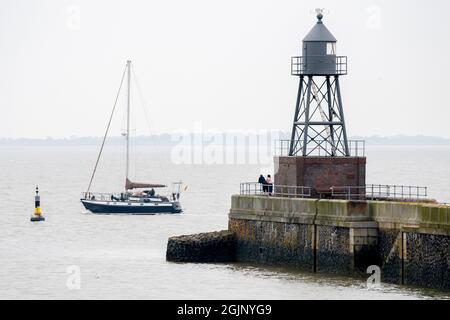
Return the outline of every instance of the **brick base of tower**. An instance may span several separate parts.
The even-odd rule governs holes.
[[[290,157],[275,157],[275,172],[274,179],[276,185],[293,186],[301,186],[312,187],[312,197],[326,197],[331,193],[330,189],[332,186],[339,187],[343,186],[350,187],[363,187],[366,183],[366,157],[314,157],[292,156]],[[351,193],[359,193],[355,188]]]

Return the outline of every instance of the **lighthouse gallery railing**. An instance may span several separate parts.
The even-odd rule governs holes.
[[[310,75],[312,70],[320,70],[319,74],[328,75],[347,75],[347,56],[340,56],[330,57],[325,57],[321,56],[317,57],[313,56],[305,57],[307,56],[295,56],[291,58],[291,75],[297,76],[304,75]]]

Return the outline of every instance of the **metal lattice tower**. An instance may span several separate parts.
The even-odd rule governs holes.
[[[294,118],[289,152],[289,156],[307,156],[319,153],[329,156],[350,156],[341,95],[339,76],[347,74],[347,56],[336,56],[336,39],[325,26],[322,21],[323,16],[321,10],[317,10],[317,23],[303,40],[303,56],[291,57],[291,74],[300,78]]]

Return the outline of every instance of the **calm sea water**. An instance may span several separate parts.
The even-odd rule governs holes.
[[[445,298],[445,294],[434,291],[388,285],[375,289],[368,289],[363,280],[301,273],[286,269],[239,264],[180,264],[165,262],[165,252],[168,236],[226,229],[231,194],[238,192],[240,181],[254,181],[260,173],[261,167],[268,168],[271,164],[225,165],[177,165],[172,162],[170,148],[141,148],[133,162],[133,173],[138,181],[150,176],[155,182],[186,181],[189,190],[181,196],[185,211],[179,215],[133,216],[120,215],[112,216],[95,215],[84,212],[78,198],[86,188],[96,156],[97,147],[80,147],[0,147],[0,298],[7,299],[217,299],[410,299]],[[429,185],[430,196],[450,203],[450,188],[448,184],[450,173],[450,147],[367,147],[368,160],[367,171],[369,183]],[[123,148],[113,147],[106,150],[94,183],[94,191],[117,191],[123,184]],[[40,187],[43,212],[47,220],[43,223],[30,223],[29,219],[34,203],[34,188],[37,183]],[[80,271],[80,285],[78,290],[71,281],[74,269]]]

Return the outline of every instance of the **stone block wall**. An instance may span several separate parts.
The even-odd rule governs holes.
[[[402,284],[402,270],[403,266],[402,259],[402,235],[399,229],[394,229],[380,228],[378,231],[378,246],[379,264],[377,264],[381,269],[381,280],[385,282],[398,284]]]
[[[450,236],[408,232],[403,232],[404,255],[403,260],[404,284],[413,285],[417,286],[450,290]]]
[[[226,230],[218,232],[203,233],[192,235],[177,236],[169,238],[167,247],[166,256],[166,261],[179,262],[234,262],[236,259],[235,255],[236,249],[236,243],[234,234]]]
[[[232,196],[232,206],[229,216],[229,230],[235,234],[237,243],[237,260],[242,261],[296,266],[302,270],[329,273],[335,273],[344,274],[365,272],[366,268],[373,263],[377,244],[376,230],[377,224],[368,220],[369,211],[367,203],[337,200],[332,202],[328,200],[243,196]]]
[[[251,262],[275,265],[284,265],[297,267],[301,270],[309,271],[313,271],[313,238],[311,225],[286,223],[266,221],[256,221],[230,218],[229,223],[229,229],[236,234],[238,245],[236,251],[236,260],[244,262]]]
[[[333,186],[365,186],[366,166],[366,157],[275,157],[275,171],[274,180],[276,185],[295,186],[302,186],[311,187],[314,198],[320,193],[325,194]],[[356,189],[351,191],[357,193]]]
[[[350,229],[345,227],[328,226],[318,225],[316,228],[317,232],[316,272],[320,273],[335,274],[350,274],[354,272],[353,267],[354,263],[353,259],[353,255],[350,249]]]

